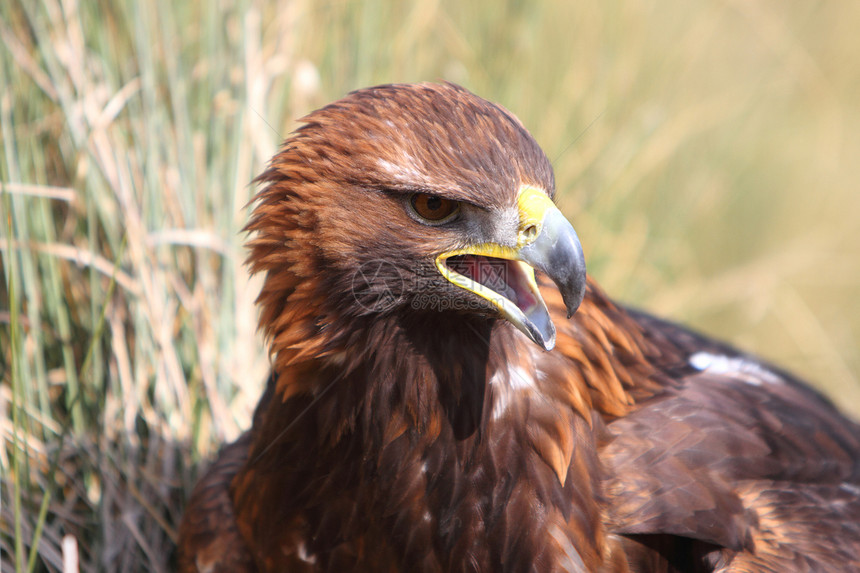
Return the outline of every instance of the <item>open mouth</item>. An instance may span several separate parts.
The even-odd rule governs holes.
[[[444,262],[445,266],[456,275],[449,278],[456,285],[474,292],[479,285],[494,294],[499,298],[503,298],[512,303],[527,316],[539,303],[539,297],[534,286],[533,270],[523,262],[473,254],[463,254],[449,257]],[[488,292],[475,292],[491,301],[498,307],[502,306],[502,301],[489,299]]]
[[[586,292],[586,273],[582,248],[574,229],[552,202],[548,193],[541,189],[523,184],[517,198],[519,221],[516,234],[504,243],[491,241],[468,245],[435,255],[435,265],[438,271],[447,281],[483,299],[495,307],[499,314],[527,337],[548,352],[555,346],[556,331],[548,308],[542,297],[535,279],[535,268],[551,278],[561,292],[569,317],[578,308]]]
[[[488,301],[510,322],[545,349],[550,350],[555,344],[555,329],[536,282],[533,268],[518,258],[517,252],[494,244],[471,246],[467,252],[457,251],[441,255],[436,260],[437,268],[449,282]]]

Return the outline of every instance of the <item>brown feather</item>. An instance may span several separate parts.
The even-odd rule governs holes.
[[[544,278],[539,284],[557,329],[556,350],[544,353],[478,298],[440,279],[433,257],[476,240],[445,226],[418,225],[404,210],[404,198],[414,191],[447,197],[488,215],[515,207],[518,188],[529,184],[554,193],[553,169],[533,139],[510,113],[453,85],[421,84],[364,89],[308,116],[257,181],[261,186],[249,225],[249,269],[266,277],[259,297],[260,323],[273,358],[273,373],[248,433],[227,448],[197,486],[183,518],[179,551],[182,571],[722,571],[851,570],[860,560],[860,428],[840,416],[824,399],[783,372],[681,328],[616,305],[590,280],[582,307],[569,321],[560,292]],[[392,299],[390,278],[402,280]]]

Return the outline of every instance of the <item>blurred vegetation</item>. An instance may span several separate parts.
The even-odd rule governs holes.
[[[555,164],[560,202],[583,238],[591,271],[616,298],[690,324],[770,358],[804,375],[855,416],[860,415],[860,180],[860,4],[763,0],[557,2],[428,0],[417,2],[323,0],[211,2],[107,0],[6,0],[0,4],[0,465],[0,547],[3,570],[62,570],[64,536],[67,556],[79,554],[66,570],[168,571],[178,519],[201,462],[247,427],[269,362],[255,331],[254,291],[243,266],[243,207],[254,193],[249,183],[303,114],[354,89],[377,83],[448,79],[509,108],[529,127]]]

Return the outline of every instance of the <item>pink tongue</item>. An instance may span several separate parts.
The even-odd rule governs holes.
[[[480,269],[482,262],[486,260],[486,258],[482,256],[470,255],[464,255],[456,260],[455,266],[453,265],[458,272],[479,283]]]
[[[451,262],[452,269],[504,296],[513,302],[523,311],[532,308],[536,302],[535,298],[528,288],[525,276],[514,262],[502,259],[489,258],[481,255],[464,255]]]
[[[507,272],[506,261],[498,259],[488,259],[487,257],[479,255],[464,255],[456,260],[452,266],[457,271],[471,279],[484,285],[497,292],[505,290],[506,285],[506,276]]]

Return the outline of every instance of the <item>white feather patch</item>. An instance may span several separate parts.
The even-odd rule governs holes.
[[[740,357],[733,357],[705,352],[697,352],[689,357],[689,364],[700,371],[715,374],[720,374],[732,376],[750,384],[759,386],[764,383],[777,384],[782,383],[782,379],[776,374],[754,361]]]
[[[499,419],[509,407],[516,393],[521,392],[525,392],[530,393],[536,389],[536,382],[534,373],[518,365],[509,365],[508,369],[498,371],[490,378],[490,385],[494,387],[495,391],[495,400],[492,413],[493,419]]]

